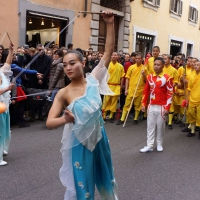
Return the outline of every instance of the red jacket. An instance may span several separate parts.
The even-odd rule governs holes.
[[[154,105],[160,105],[164,106],[165,109],[168,110],[170,109],[171,101],[172,101],[173,89],[173,80],[169,75],[162,73],[157,76],[156,74],[151,74],[147,76],[147,79],[145,87],[143,93],[142,106],[144,106],[146,107],[148,103],[149,97],[150,95],[150,100],[149,104]]]

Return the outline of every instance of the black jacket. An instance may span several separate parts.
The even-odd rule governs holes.
[[[40,56],[31,64],[30,68],[31,70],[35,70],[39,73],[43,74],[43,79],[41,79],[43,83],[42,85],[38,84],[38,80],[40,80],[35,76],[29,76],[28,79],[28,87],[31,88],[43,89],[47,89],[48,79],[49,74],[51,67],[51,65],[52,61],[50,57],[44,54],[45,55]],[[32,58],[33,60],[36,55],[37,57],[37,54],[33,56]]]

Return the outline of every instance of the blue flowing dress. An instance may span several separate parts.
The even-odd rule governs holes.
[[[82,96],[75,99],[67,108],[67,109],[71,111],[75,117],[75,123],[69,123],[65,125],[63,135],[62,142],[63,144],[61,149],[63,161],[62,167],[60,170],[60,177],[61,181],[66,188],[64,200],[82,200],[86,199],[90,200],[94,200],[95,184],[103,200],[118,200],[117,193],[117,187],[114,176],[111,155],[108,139],[104,128],[104,124],[101,113],[101,100],[100,93],[107,94],[113,94],[107,85],[107,70],[104,66],[104,62],[103,59],[91,74],[87,75],[86,80],[87,84],[85,94]]]
[[[0,96],[0,102],[4,103],[5,104],[7,108],[5,112],[1,114],[0,115],[0,160],[3,160],[3,152],[4,150],[8,152],[9,148],[11,135],[10,128],[10,117],[9,113],[10,95],[10,91],[8,91],[1,95]],[[0,76],[2,80],[2,83],[0,83],[0,89],[3,89],[9,86],[10,85],[10,81],[9,78],[12,74],[10,65],[6,63],[0,69]]]

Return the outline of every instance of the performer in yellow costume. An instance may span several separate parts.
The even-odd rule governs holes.
[[[195,135],[195,125],[198,126],[200,126],[200,63],[198,60],[195,65],[194,67],[195,71],[189,81],[188,88],[188,98],[189,102],[188,113],[188,120],[191,125],[191,130],[187,135],[187,137],[191,137]],[[198,137],[200,140],[200,133],[199,131],[199,137]]]
[[[168,74],[173,80],[173,87],[175,88],[178,83],[178,73],[176,69],[172,66],[171,66],[170,62],[171,58],[171,56],[166,54],[164,55],[163,56],[165,63],[165,65],[163,69],[163,73],[166,74]],[[173,129],[172,122],[174,111],[174,107],[173,100],[170,107],[168,118],[169,116],[168,123],[168,129]]]
[[[154,46],[152,50],[153,57],[149,58],[146,66],[147,69],[149,74],[150,74],[154,73],[154,69],[153,69],[155,57],[156,59],[158,57],[160,52],[160,48],[158,46]]]
[[[185,68],[182,66],[178,69],[179,79],[183,86],[184,95],[185,99],[188,95],[188,92],[187,87],[188,89],[188,83],[193,75],[194,74],[196,73],[194,69],[194,67],[196,63],[198,60],[197,58],[189,57],[187,61],[187,64]],[[186,126],[189,122],[188,121],[188,109],[186,109],[184,115],[185,113],[186,122]],[[188,127],[185,127],[182,131],[182,132],[186,132],[190,131],[190,124],[188,129]]]
[[[141,106],[142,94],[144,89],[146,78],[147,74],[148,75],[146,67],[143,65],[142,64],[142,59],[143,57],[141,53],[137,53],[136,58],[136,64],[129,67],[129,68],[126,75],[126,82],[125,95],[127,95],[124,107],[123,108],[122,116],[120,120],[117,123],[117,125],[123,124],[126,116],[130,108],[130,106],[133,98],[134,92],[135,94],[134,99],[135,112],[134,123],[135,125],[138,124],[138,119],[141,108]],[[140,78],[140,82],[138,83],[138,82]],[[137,90],[136,93],[135,93],[135,90]]]
[[[106,117],[107,111],[110,111],[110,115],[109,118],[111,123],[114,123],[114,113],[116,112],[118,99],[121,93],[123,83],[123,79],[124,75],[125,75],[123,66],[119,63],[117,62],[118,58],[118,54],[117,52],[113,52],[111,59],[111,61],[108,68],[108,72],[110,76],[108,82],[109,87],[113,92],[114,93],[112,96],[108,95],[104,96],[103,104],[102,108],[103,112],[103,117],[105,121]]]

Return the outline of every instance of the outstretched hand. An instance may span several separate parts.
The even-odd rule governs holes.
[[[106,10],[108,11],[103,11],[101,15],[102,15],[105,22],[108,23],[113,23],[114,21],[114,16],[112,11],[110,11]]]

